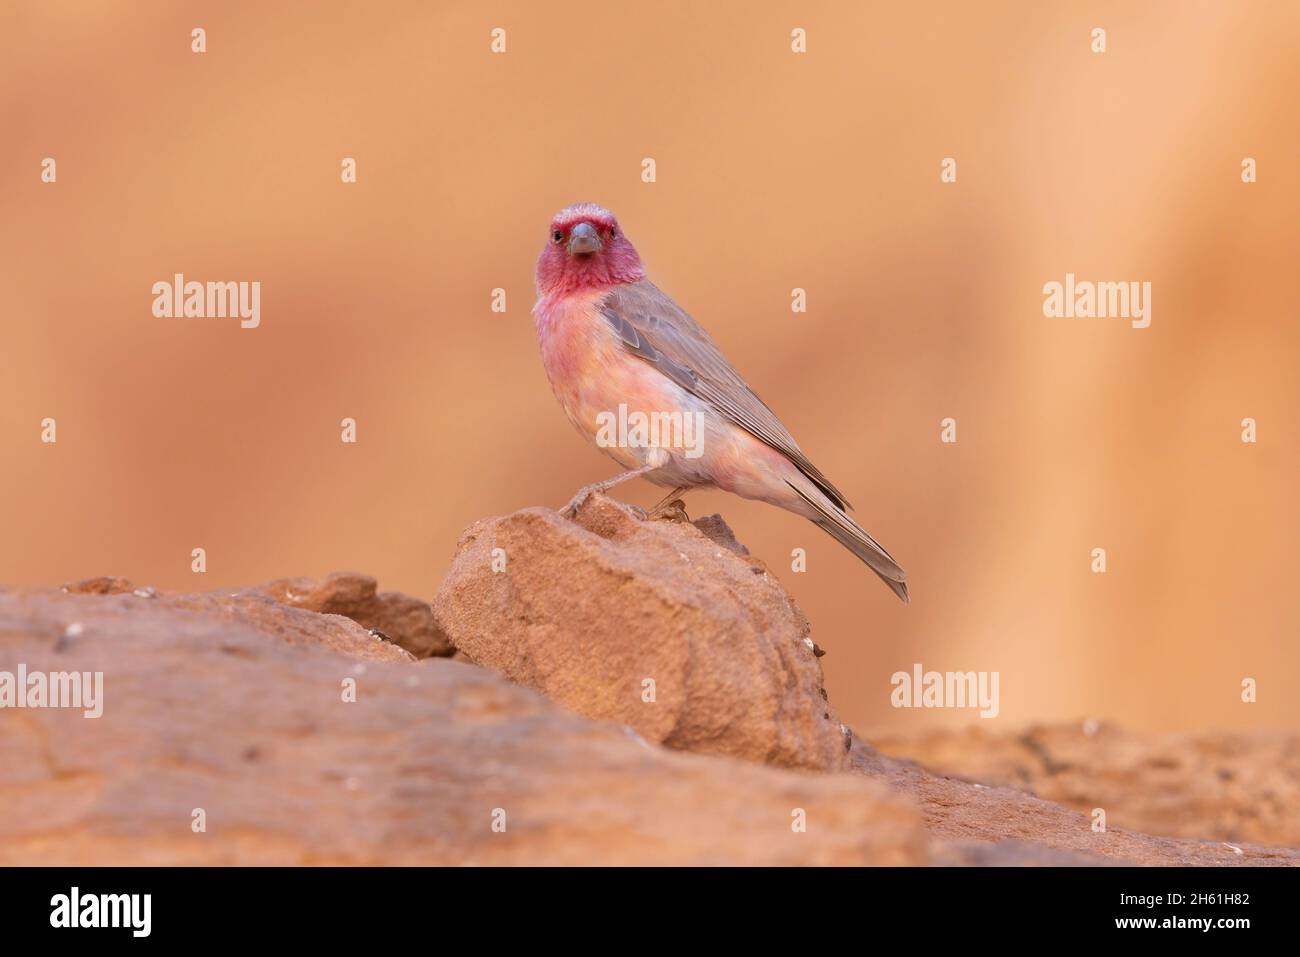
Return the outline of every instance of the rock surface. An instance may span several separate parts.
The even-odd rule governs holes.
[[[659,672],[657,703],[670,705],[644,738],[624,724],[590,720],[484,667],[441,658],[418,659],[337,610],[384,622],[406,636],[434,634],[415,599],[394,602],[362,576],[335,575],[318,585],[295,578],[235,591],[173,596],[107,577],[52,590],[0,588],[0,696],[20,664],[30,672],[103,672],[104,714],[89,719],[78,709],[0,707],[0,864],[601,864],[1300,865],[1300,851],[1228,837],[1294,842],[1285,813],[1295,806],[1294,741],[1208,737],[1157,746],[1112,729],[1032,729],[1017,737],[975,732],[883,741],[885,747],[973,777],[948,777],[854,739],[847,752],[824,698],[806,623],[778,583],[744,553],[722,521],[644,522],[629,509],[596,499],[572,524],[537,508],[471,528],[439,605],[457,639],[564,702],[623,713],[625,692],[649,666]],[[476,564],[496,546],[507,548],[509,572],[484,580]],[[1153,837],[1130,828],[1137,819],[1185,837]],[[1210,779],[1244,789],[1229,801],[1208,789]],[[1107,807],[1108,829],[1095,833],[1088,810]],[[823,774],[767,766],[772,761],[838,770]],[[1054,793],[1072,808],[1027,792]]]
[[[1253,844],[1152,836],[1117,826],[1108,820],[1105,832],[1093,832],[1091,816],[1010,788],[994,787],[931,773],[914,762],[886,757],[860,742],[854,745],[853,766],[858,772],[888,783],[895,792],[912,798],[921,810],[931,837],[935,863],[966,864],[1036,864],[1081,863],[1139,865],[1300,866],[1300,850]]]
[[[160,615],[180,634],[194,629],[209,631],[224,622],[234,629],[249,629],[293,645],[319,646],[361,658],[380,661],[410,661],[413,656],[399,647],[370,634],[366,628],[342,615],[322,614],[285,605],[268,594],[276,592],[275,584],[207,593],[161,593],[150,587],[137,587],[122,578],[98,578],[64,586],[59,592],[35,590],[7,592],[9,599],[21,598],[25,613],[47,631],[54,628],[71,607],[85,607],[99,621],[120,630],[129,630],[138,622],[143,627]],[[67,602],[68,596],[94,596],[102,599],[81,604]],[[59,635],[59,650],[78,641],[77,637]],[[0,652],[0,669],[7,659]],[[83,626],[84,622],[65,622]]]
[[[934,771],[996,786],[1015,788],[1086,813],[1102,807],[1110,824],[1168,836],[1209,838],[1238,845],[1242,841],[1291,846],[1300,845],[1300,736],[1283,733],[1138,735],[1099,721],[1066,725],[1036,726],[1010,733],[994,733],[978,725],[961,731],[942,730],[872,736],[872,744],[883,753],[911,758]]]
[[[105,705],[101,718],[84,718],[80,710],[0,709],[0,865],[223,864],[901,864],[926,861],[926,841],[917,812],[881,784],[855,776],[818,776],[657,748],[617,725],[590,722],[485,669],[443,659],[416,660],[345,618],[315,614],[244,594],[179,598],[0,590],[0,670],[103,671]],[[356,702],[343,701],[343,685],[355,680]],[[807,820],[806,833],[791,830],[800,809]],[[192,830],[198,808],[207,830]]]
[[[319,582],[304,578],[282,579],[255,587],[252,591],[297,608],[328,614],[342,615],[355,621],[367,629],[374,629],[418,658],[452,655],[455,650],[437,622],[428,602],[395,592],[377,592],[377,579],[355,573],[334,573]]]
[[[159,598],[166,605],[201,608],[216,605],[227,609],[264,607],[265,600],[309,612],[346,617],[374,633],[371,637],[397,645],[417,658],[452,655],[455,650],[442,632],[427,602],[396,592],[378,593],[376,578],[350,572],[335,572],[320,581],[300,577],[281,579],[258,585],[211,593],[163,594],[150,587],[138,587],[126,578],[101,577],[63,585],[65,593],[101,595],[132,593],[140,597]]]
[[[650,741],[686,751],[720,753],[781,766],[831,770],[847,767],[848,735],[827,700],[808,620],[762,563],[750,557],[716,516],[694,523],[644,520],[630,507],[598,494],[589,498],[573,521],[545,508],[534,508],[473,524],[462,536],[450,571],[432,605],[450,641],[476,663],[492,668],[589,717],[627,723]]]

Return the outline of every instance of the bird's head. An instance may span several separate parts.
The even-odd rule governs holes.
[[[571,206],[557,213],[550,223],[546,243],[538,259],[536,279],[540,294],[571,292],[586,289],[610,287],[622,283],[639,281],[644,275],[639,255],[622,231],[612,213],[600,206],[585,203]]]

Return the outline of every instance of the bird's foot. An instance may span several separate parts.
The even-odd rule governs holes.
[[[564,506],[559,510],[559,514],[563,517],[571,520],[575,518],[579,510],[593,492],[600,490],[595,486],[587,486],[582,489]]]
[[[655,520],[663,520],[687,523],[691,520],[685,508],[684,502],[679,498],[664,504],[648,513],[648,519]]]
[[[653,470],[657,466],[649,464],[627,471],[611,478],[584,487],[559,511],[560,515],[571,520],[576,517],[577,513],[592,494],[605,491],[623,482]]]
[[[679,497],[687,488],[680,487],[673,490],[650,509],[647,515],[648,520],[664,520],[686,522],[690,522],[684,503]]]

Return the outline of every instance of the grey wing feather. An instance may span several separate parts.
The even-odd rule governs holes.
[[[752,391],[719,350],[702,327],[648,280],[616,287],[601,303],[601,311],[629,351],[651,364],[672,381],[716,408],[721,414],[785,456],[840,508],[850,507],[844,497],[808,459],[771,409]]]

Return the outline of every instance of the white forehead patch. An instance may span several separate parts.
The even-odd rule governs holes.
[[[565,223],[580,220],[594,220],[612,223],[616,221],[613,213],[601,206],[590,203],[578,203],[565,208],[553,217],[553,223]]]

